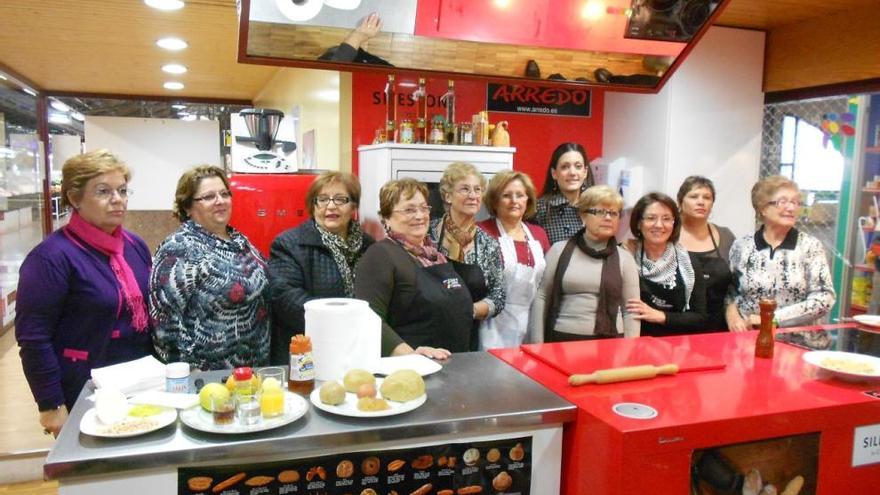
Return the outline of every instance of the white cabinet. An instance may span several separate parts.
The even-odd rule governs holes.
[[[473,165],[488,178],[502,170],[512,170],[515,148],[503,147],[410,144],[385,143],[359,147],[359,177],[362,188],[360,207],[360,219],[378,219],[379,199],[379,189],[389,180],[410,177],[426,183],[431,191],[435,191],[445,168],[453,162],[465,162]]]

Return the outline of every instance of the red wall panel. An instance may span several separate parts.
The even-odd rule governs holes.
[[[593,89],[592,94],[591,117],[576,117],[490,112],[490,123],[506,120],[510,125],[511,145],[517,149],[514,159],[514,169],[530,174],[540,192],[551,153],[558,144],[568,141],[579,142],[585,147],[590,159],[602,155],[602,130],[604,110],[604,91]],[[380,73],[355,72],[352,78],[352,140],[353,172],[358,172],[357,155],[358,146],[372,143],[377,128],[383,126],[385,109],[384,96],[386,76]],[[456,100],[456,121],[469,121],[472,115],[486,108],[486,81],[455,80]],[[416,88],[417,76],[397,75],[398,119],[416,116],[416,106],[410,95]],[[428,116],[446,112],[438,100],[446,91],[447,79],[427,79],[428,105]]]

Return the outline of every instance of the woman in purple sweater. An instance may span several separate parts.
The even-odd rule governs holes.
[[[20,269],[15,327],[23,369],[40,412],[40,421],[45,430],[57,436],[92,369],[139,358],[149,354],[152,348],[147,306],[144,297],[147,291],[151,261],[149,250],[143,240],[122,228],[129,195],[129,169],[107,150],[98,150],[69,159],[63,166],[62,202],[74,208],[69,223],[50,235],[30,252]]]

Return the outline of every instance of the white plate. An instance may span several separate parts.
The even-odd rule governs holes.
[[[859,315],[852,316],[858,323],[869,326],[880,327],[880,315],[874,315],[863,314]]]
[[[426,376],[437,372],[442,369],[442,365],[427,357],[419,354],[410,354],[406,355],[381,358],[378,367],[372,371],[377,374],[388,375],[396,371],[407,369],[412,369],[422,376]]]
[[[316,387],[310,395],[310,401],[316,407],[324,411],[339,415],[353,417],[378,417],[391,416],[405,413],[413,410],[419,407],[425,403],[428,395],[424,394],[418,398],[410,401],[404,402],[387,401],[391,409],[369,412],[358,410],[357,405],[358,399],[355,393],[346,393],[345,403],[337,406],[325,404],[320,400],[320,389]],[[382,378],[377,378],[376,388],[378,390],[383,380]]]
[[[146,434],[164,427],[174,422],[177,418],[177,409],[166,408],[160,413],[154,416],[146,417],[142,418],[129,416],[121,422],[114,425],[108,425],[101,422],[97,417],[95,408],[94,407],[86,411],[80,423],[80,431],[85,434],[98,437],[115,438],[123,438]],[[132,425],[128,431],[119,430],[124,425]],[[112,430],[114,427],[116,431]]]
[[[837,377],[847,381],[857,381],[880,380],[880,358],[868,355],[837,351],[826,351],[811,351],[803,354],[803,359],[809,363]],[[828,360],[833,360],[846,365],[857,365],[866,366],[871,368],[871,372],[861,372],[857,370],[845,370],[837,369],[830,364]]]
[[[308,411],[308,403],[303,397],[288,391],[284,391],[285,397],[284,414],[271,418],[262,418],[259,423],[252,425],[242,425],[235,421],[227,425],[214,425],[212,413],[205,410],[199,405],[185,410],[180,413],[181,421],[188,426],[204,432],[226,434],[240,434],[258,432],[272,429],[292,423],[302,417]]]

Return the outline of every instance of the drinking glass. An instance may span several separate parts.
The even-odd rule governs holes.
[[[285,374],[285,370],[280,367],[268,367],[257,370],[257,374],[260,378],[261,384],[261,388],[258,393],[261,412],[264,418],[269,418],[281,415],[284,411],[284,389],[286,385]]]

